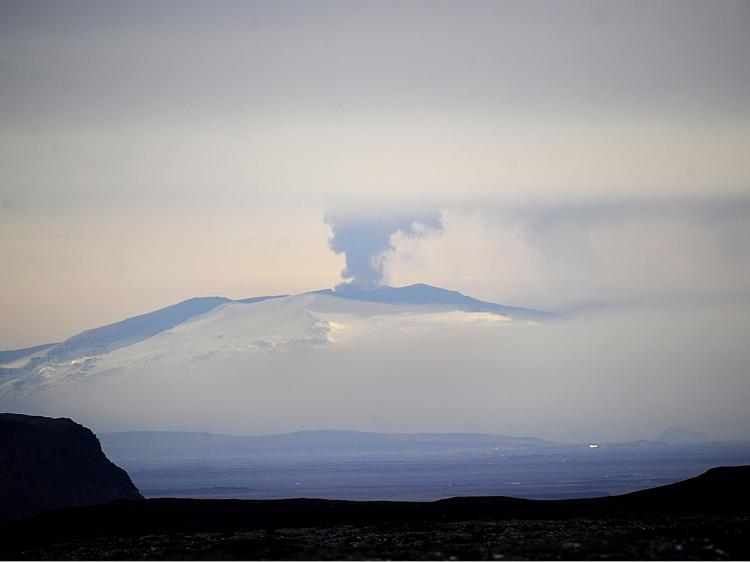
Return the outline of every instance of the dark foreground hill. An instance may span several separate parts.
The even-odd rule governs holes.
[[[4,543],[4,558],[256,559],[357,559],[520,558],[741,559],[750,556],[749,535],[750,466],[715,468],[698,477],[667,486],[619,496],[577,500],[527,500],[504,497],[468,497],[429,502],[362,502],[304,499],[278,500],[218,500],[156,499],[140,501],[119,501],[106,505],[51,511],[26,520],[0,524],[0,533],[13,539]]]
[[[99,441],[90,430],[66,418],[56,419],[5,413],[0,415],[0,520],[27,516],[50,509],[106,503],[116,499],[142,499],[141,495],[131,481],[127,473],[108,460],[102,451]]]

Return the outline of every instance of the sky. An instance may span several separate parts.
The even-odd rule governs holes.
[[[305,292],[355,282],[366,287],[428,283],[492,302],[558,311],[565,321],[528,330],[523,326],[499,332],[434,328],[386,331],[342,345],[258,359],[250,378],[244,361],[207,376],[202,365],[178,371],[183,384],[175,385],[171,372],[97,382],[50,393],[34,413],[73,416],[97,430],[175,429],[262,433],[329,427],[378,431],[473,431],[531,435],[560,440],[653,438],[670,425],[684,425],[715,438],[749,438],[750,226],[750,1],[341,1],[0,1],[0,350],[62,340],[76,333],[197,296],[245,297]]]
[[[336,286],[348,262],[329,241],[336,231],[330,217],[369,224],[408,221],[386,241],[378,258],[378,283],[430,283],[496,302],[580,314],[609,307],[709,305],[747,308],[750,261],[750,1],[587,2],[403,2],[49,2],[4,0],[0,5],[0,301],[0,350],[61,340],[80,331],[200,295],[248,296],[298,292]]]

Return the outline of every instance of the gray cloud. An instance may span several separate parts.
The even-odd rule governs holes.
[[[657,109],[661,113],[674,111],[747,116],[747,93],[750,86],[750,67],[748,62],[750,9],[746,2],[574,2],[472,2],[470,6],[454,2],[335,2],[219,2],[210,6],[203,2],[10,2],[0,4],[0,46],[5,103],[0,109],[3,119],[17,121],[58,119],[85,124],[157,117],[205,114],[216,116],[226,111],[229,119],[254,107],[312,107],[337,111],[344,107],[460,107],[467,102],[481,111],[503,104],[510,113],[533,106],[580,108],[597,115],[601,108]]]
[[[689,307],[699,303],[739,301],[748,302],[750,282],[750,251],[745,241],[750,237],[750,199],[745,196],[702,198],[666,198],[592,199],[530,203],[492,200],[442,207],[444,235],[414,244],[408,240],[398,241],[386,264],[386,274],[396,285],[424,282],[455,289],[478,298],[513,305],[544,308],[568,315],[599,306],[669,305]]]
[[[438,230],[442,229],[441,214],[435,211],[392,215],[375,214],[366,216],[328,213],[325,218],[326,223],[332,227],[333,234],[329,241],[330,248],[337,253],[344,253],[346,260],[346,268],[341,272],[341,277],[365,288],[371,288],[381,284],[383,276],[383,261],[385,253],[393,249],[391,238],[395,233],[400,232],[409,237],[419,237],[424,233],[423,228]]]

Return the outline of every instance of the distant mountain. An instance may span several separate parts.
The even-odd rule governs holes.
[[[4,413],[0,415],[0,519],[25,517],[44,510],[103,503],[118,499],[143,499],[125,471],[116,466],[106,458],[96,437],[90,430],[66,418],[55,419],[43,417]]]
[[[61,342],[14,350],[0,351],[0,366],[5,366],[14,361],[25,358],[31,358],[31,367],[48,362],[61,362],[102,355],[112,351],[138,343],[216,309],[225,304],[251,304],[288,297],[287,295],[253,297],[235,300],[224,297],[196,297],[147,313],[79,333]],[[370,289],[351,284],[343,284],[334,289],[312,291],[302,295],[323,295],[341,299],[396,305],[405,304],[441,307],[447,309],[468,312],[485,312],[517,319],[542,321],[556,319],[557,315],[547,311],[501,305],[472,298],[458,292],[423,284],[417,284],[401,287],[382,286]]]
[[[478,450],[484,451],[494,448],[500,450],[539,449],[556,445],[551,442],[533,438],[482,434],[444,433],[419,433],[413,434],[330,431],[305,431],[283,434],[259,436],[246,436],[185,432],[167,432],[147,431],[104,433],[99,435],[104,449],[110,458],[122,463],[136,463],[161,461],[180,462],[190,460],[256,458],[272,456],[297,457],[307,455],[356,455],[402,453],[423,456],[433,454],[444,456],[456,452]]]
[[[669,443],[698,443],[711,441],[710,437],[705,434],[680,426],[673,426],[661,433],[658,440]]]

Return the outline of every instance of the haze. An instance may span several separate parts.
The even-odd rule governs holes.
[[[75,333],[203,294],[245,297],[323,289],[342,283],[341,271],[359,272],[375,284],[431,283],[493,302],[553,310],[566,316],[563,323],[514,331],[500,343],[459,330],[434,338],[415,333],[378,343],[364,342],[335,357],[322,349],[303,359],[294,354],[260,366],[270,399],[248,399],[258,408],[253,416],[241,417],[243,401],[235,393],[221,392],[204,409],[198,400],[209,384],[195,372],[195,387],[175,391],[184,402],[131,410],[131,417],[106,416],[105,403],[68,396],[38,408],[59,416],[78,407],[83,421],[108,430],[133,428],[200,429],[255,433],[322,427],[400,431],[481,431],[564,439],[649,437],[676,423],[722,438],[748,438],[750,261],[750,2],[649,2],[49,2],[3,2],[0,6],[0,212],[0,350],[63,340]],[[328,243],[339,223],[352,237],[368,233],[376,263],[347,261],[347,244]],[[187,403],[198,412],[190,423],[168,425]],[[122,389],[124,405],[136,406],[146,387]],[[304,364],[304,382],[288,384]]]

